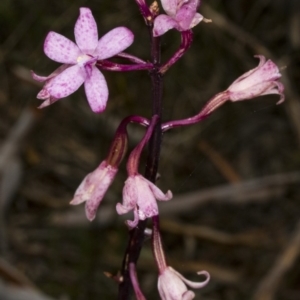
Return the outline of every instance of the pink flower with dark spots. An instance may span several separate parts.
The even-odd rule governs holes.
[[[132,44],[134,36],[130,30],[124,27],[118,27],[110,31],[98,41],[98,34],[97,25],[93,16],[89,8],[80,8],[80,14],[75,25],[74,31],[76,44],[67,38],[55,32],[49,32],[44,43],[44,52],[52,60],[64,64],[50,75],[45,77],[32,74],[34,79],[45,83],[43,89],[38,93],[37,98],[44,101],[40,108],[50,105],[60,99],[68,96],[74,92],[84,83],[85,92],[90,106],[93,111],[97,113],[101,112],[105,109],[108,96],[108,89],[106,81],[103,75],[95,65],[98,60],[103,60],[112,57],[121,52]]]
[[[120,215],[125,214],[132,210],[133,210],[134,214],[134,221],[127,221],[127,225],[131,228],[135,227],[138,223],[139,220],[144,220],[153,216],[158,215],[158,208],[156,200],[165,201],[169,200],[173,197],[171,191],[169,191],[165,194],[154,184],[139,174],[129,176],[125,183],[123,191],[123,203],[118,203],[116,207],[117,213]]]
[[[273,94],[277,94],[280,96],[280,100],[276,103],[279,104],[284,101],[284,93],[283,95],[284,88],[283,84],[278,81],[281,76],[278,67],[270,60],[266,61],[265,57],[261,55],[256,55],[260,60],[259,65],[255,68],[249,71],[241,76],[232,83],[226,91],[229,95],[229,99],[232,101],[239,101],[243,100],[250,99],[263,95]]]
[[[203,16],[196,12],[200,4],[200,0],[161,0],[161,3],[166,13],[167,14],[162,14],[156,17],[154,21],[153,34],[155,36],[160,36],[169,30],[174,28],[180,31],[186,31],[192,28],[196,25],[203,20]]]
[[[195,295],[193,291],[187,289],[187,286],[196,289],[202,288],[207,285],[210,279],[209,273],[205,271],[198,272],[197,275],[203,275],[207,278],[201,282],[194,282],[190,281],[185,278],[179,273],[172,268],[173,267],[167,266],[159,276],[158,281],[158,289],[160,296],[162,300],[190,300],[194,299]]]
[[[69,204],[76,205],[86,202],[85,210],[87,218],[91,221],[95,218],[97,210],[107,190],[113,181],[118,169],[110,165],[104,160],[98,167],[97,169],[87,175],[79,186],[76,191],[73,199]]]

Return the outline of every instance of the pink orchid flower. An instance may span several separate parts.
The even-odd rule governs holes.
[[[173,28],[177,29],[179,31],[185,31],[190,29],[197,25],[201,21],[203,20],[203,16],[196,12],[200,4],[200,0],[161,0],[162,5],[166,13],[167,14],[162,14],[156,17],[154,21],[153,34],[155,36],[160,36],[169,30]]]
[[[153,216],[158,215],[158,208],[156,200],[165,201],[172,199],[172,193],[173,192],[169,191],[165,194],[154,184],[139,174],[129,176],[125,183],[123,191],[123,204],[118,203],[116,207],[117,213],[120,215],[125,214],[132,210],[133,210],[134,214],[134,221],[127,221],[127,225],[131,228],[133,228],[137,225],[139,220],[144,220]]]
[[[54,61],[65,64],[47,77],[39,76],[33,73],[33,78],[38,81],[45,82],[43,89],[38,93],[37,98],[44,101],[40,108],[50,105],[60,99],[68,96],[74,92],[84,83],[85,91],[89,104],[92,110],[97,113],[101,112],[105,109],[108,96],[108,89],[106,81],[103,75],[95,65],[98,60],[103,60],[112,57],[121,52],[132,44],[134,37],[132,32],[128,29],[124,27],[118,27],[110,31],[98,41],[98,34],[97,25],[90,9],[88,8],[80,8],[80,14],[75,25],[74,31],[76,44],[67,38],[55,32],[49,32],[44,43],[44,51],[47,56]]]
[[[194,299],[195,295],[193,291],[187,289],[187,285],[195,289],[198,289],[206,286],[210,279],[209,273],[205,271],[198,272],[197,275],[203,275],[207,278],[202,282],[194,282],[190,281],[185,278],[179,273],[172,268],[173,267],[167,266],[164,270],[159,276],[158,281],[158,289],[160,296],[162,300],[190,300]]]
[[[87,218],[91,221],[95,218],[97,210],[107,190],[113,181],[118,170],[118,169],[110,165],[104,160],[97,168],[97,169],[87,175],[79,186],[76,191],[73,199],[69,204],[76,205],[86,202],[85,210]]]
[[[227,90],[229,97],[230,101],[238,101],[247,99],[251,99],[258,96],[272,94],[276,94],[280,95],[280,100],[276,103],[279,104],[284,101],[284,93],[283,95],[284,88],[283,84],[278,81],[281,75],[277,66],[271,60],[267,60],[263,55],[258,55],[254,57],[256,57],[260,59],[259,65],[255,68],[249,71],[241,76],[232,83]]]

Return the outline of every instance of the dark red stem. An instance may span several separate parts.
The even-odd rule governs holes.
[[[161,122],[162,108],[162,74],[159,73],[160,67],[160,37],[153,37],[151,23],[148,27],[151,40],[151,59],[152,67],[150,71],[150,74],[152,86],[152,117],[157,114],[158,119],[149,142],[149,149],[145,173],[145,177],[150,181],[155,182],[158,169],[158,165],[162,138]],[[119,287],[118,300],[129,300],[132,290],[132,286],[130,278],[129,265],[131,263],[137,264],[137,263],[145,236],[145,232],[147,220],[143,221],[140,221],[136,227],[129,232],[129,241],[123,260],[121,272],[121,281]]]

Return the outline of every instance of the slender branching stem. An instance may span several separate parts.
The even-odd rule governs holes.
[[[149,24],[148,27],[150,35],[151,47],[151,60],[152,66],[150,73],[152,88],[151,96],[152,100],[152,117],[157,115],[158,119],[149,142],[149,148],[147,162],[145,172],[145,177],[150,181],[155,182],[158,166],[162,137],[161,123],[162,107],[162,92],[163,84],[162,75],[159,71],[160,67],[160,59],[161,55],[160,42],[160,37],[153,37],[152,30],[152,24]],[[129,241],[124,255],[120,278],[118,300],[128,300],[132,291],[132,286],[130,278],[129,265],[131,263],[137,264],[137,263],[145,236],[145,231],[147,223],[147,220],[143,221],[139,221],[138,225],[133,229],[129,231]]]

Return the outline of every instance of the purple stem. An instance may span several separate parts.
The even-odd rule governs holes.
[[[127,149],[128,138],[127,131],[127,125],[130,123],[137,123],[143,126],[148,127],[149,125],[149,120],[143,117],[139,116],[129,116],[125,118],[124,118],[117,129],[109,150],[108,155],[106,159],[107,163],[117,168],[118,168],[126,153]]]
[[[139,58],[127,53],[123,52],[120,53],[115,56],[118,57],[127,59],[132,62],[136,64],[144,64],[148,63]]]
[[[130,115],[132,116],[128,116],[122,120],[117,130],[120,128],[125,127],[130,123],[136,123],[141,125],[145,127],[148,127],[150,123],[150,121],[148,119],[141,116],[135,115]]]
[[[160,73],[163,74],[173,65],[181,58],[190,47],[192,43],[193,39],[193,34],[192,30],[189,30],[181,32],[181,43],[179,48],[169,60],[169,61],[164,64],[160,69]]]
[[[131,153],[128,159],[127,166],[127,168],[128,176],[135,175],[138,173],[138,169],[140,158],[142,151],[147,143],[151,137],[153,133],[154,128],[158,120],[159,119],[157,115],[154,115],[151,120],[149,127],[147,129],[146,133],[143,138],[140,142]]]
[[[162,132],[165,132],[171,129],[176,127],[183,126],[191,125],[197,123],[201,121],[207,117],[216,109],[226,102],[229,99],[227,90],[225,91],[215,95],[204,107],[198,114],[192,117],[184,119],[166,122],[162,124],[161,129],[162,127]]]
[[[133,287],[135,294],[137,300],[146,300],[146,299],[141,290],[139,284],[136,272],[135,264],[134,263],[130,263],[129,266],[130,277]]]
[[[152,32],[153,27],[151,22],[146,22],[149,32],[151,40],[151,57],[152,67],[150,71],[152,86],[152,116],[156,115],[159,117],[149,142],[149,149],[145,173],[145,177],[150,181],[155,182],[158,166],[162,136],[161,124],[162,106],[162,74],[159,73],[160,65],[160,37],[153,37]],[[133,262],[136,266],[145,236],[145,231],[147,220],[139,221],[137,226],[129,232],[129,240],[123,260],[121,272],[122,281],[119,286],[118,300],[129,300],[132,288],[129,271],[129,264]],[[145,2],[136,0],[141,9],[140,4]]]
[[[130,71],[145,70],[149,70],[154,67],[153,66],[151,63],[143,63],[134,65],[130,65],[122,64],[117,63],[106,60],[101,60],[103,61],[97,61],[96,66],[103,70],[113,71],[117,71],[121,72]]]
[[[152,217],[153,226],[152,241],[152,246],[155,260],[157,264],[160,275],[166,268],[167,267],[166,260],[164,253],[161,239],[159,221],[159,216],[157,215]]]
[[[127,135],[127,125],[130,123],[137,123],[143,126],[148,127],[149,125],[149,120],[145,118],[140,116],[133,115],[127,117],[122,120],[115,133],[115,135],[110,148],[108,156],[107,156],[106,160],[109,164],[118,168],[119,165],[123,159],[126,153],[127,147],[128,136]]]

